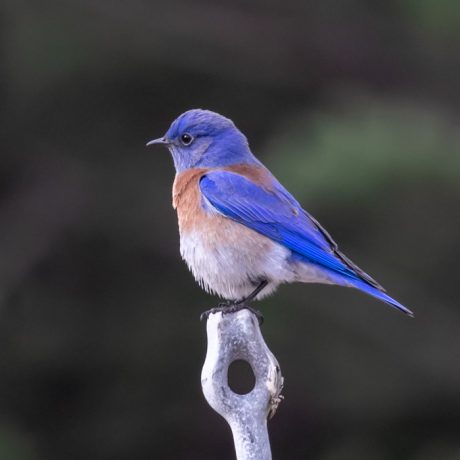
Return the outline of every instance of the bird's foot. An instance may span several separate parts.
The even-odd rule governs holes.
[[[222,313],[222,315],[226,314],[233,313],[246,309],[248,310],[256,316],[260,325],[263,325],[264,318],[261,312],[253,308],[247,304],[243,301],[227,301],[229,300],[219,303],[217,307],[212,308],[204,312],[200,316],[201,321],[207,320],[210,315],[218,312]]]

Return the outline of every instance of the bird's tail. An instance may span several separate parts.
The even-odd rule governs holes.
[[[391,297],[381,290],[368,284],[368,283],[362,280],[358,279],[350,280],[348,285],[360,290],[378,299],[399,310],[411,317],[415,317],[412,311]]]

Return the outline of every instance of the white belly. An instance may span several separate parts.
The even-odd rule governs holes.
[[[209,236],[196,231],[181,235],[180,246],[182,258],[186,261],[195,278],[206,291],[214,293],[225,299],[238,300],[248,296],[264,279],[269,283],[257,297],[259,299],[268,295],[274,291],[281,282],[295,281],[296,276],[288,262],[291,252],[287,249],[257,234],[253,239],[251,230],[247,229],[251,234],[251,238],[219,238],[213,241]]]

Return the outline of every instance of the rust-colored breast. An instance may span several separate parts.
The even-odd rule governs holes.
[[[184,231],[191,230],[199,219],[205,217],[204,212],[201,206],[201,193],[199,187],[200,178],[209,170],[205,168],[197,168],[195,169],[190,169],[177,175],[173,185],[172,201],[173,207],[177,210],[180,232]]]

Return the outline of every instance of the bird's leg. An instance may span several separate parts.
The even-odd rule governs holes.
[[[260,324],[262,324],[264,319],[261,312],[253,308],[249,305],[260,292],[267,286],[268,282],[267,280],[263,280],[248,296],[244,298],[237,301],[232,301],[228,300],[223,302],[220,302],[217,307],[213,308],[202,313],[200,317],[201,321],[208,318],[210,314],[220,312],[223,314],[229,313],[233,313],[239,311],[243,309],[247,309],[251,311],[257,318]]]
[[[249,303],[254,300],[255,297],[267,286],[268,282],[267,280],[264,280],[260,282],[260,283],[248,296],[240,300],[235,302],[236,305],[245,305]]]

